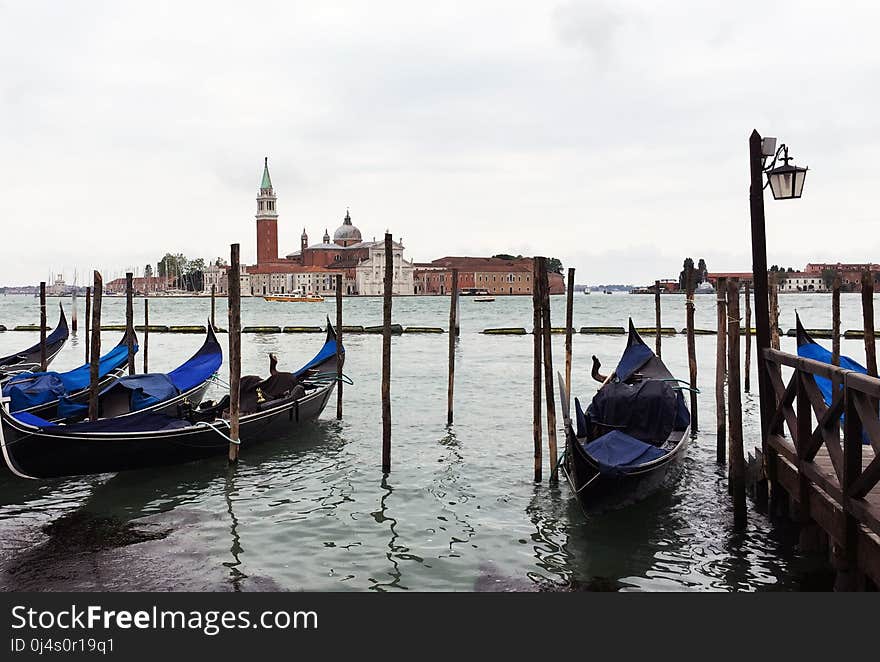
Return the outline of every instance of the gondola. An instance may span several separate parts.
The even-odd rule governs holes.
[[[568,414],[567,386],[562,386],[566,437],[566,449],[561,469],[585,511],[602,511],[616,508],[641,500],[677,477],[690,439],[690,415],[682,393],[684,388],[641,338],[630,319],[628,343],[613,374],[607,376],[585,413],[576,397],[574,422]]]
[[[832,353],[814,340],[803,326],[796,312],[796,329],[797,351],[798,356],[828,364],[832,364]],[[832,402],[833,389],[830,379],[814,374],[813,377],[817,386],[822,394],[825,404],[830,406]],[[867,374],[867,369],[849,357],[841,355],[839,359],[839,366],[843,369],[862,374]],[[870,443],[868,436],[863,431],[863,443]]]
[[[116,377],[99,391],[98,402],[98,417],[103,418],[117,418],[142,413],[152,413],[176,415],[180,406],[191,407],[200,404],[214,376],[222,363],[222,348],[217,340],[214,329],[209,321],[206,338],[197,352],[185,362],[168,373],[150,373]],[[84,419],[88,413],[88,398],[60,398],[57,409],[57,419],[70,423]]]
[[[72,370],[65,372],[28,372],[17,375],[8,380],[4,386],[4,392],[10,399],[10,408],[11,413],[26,412],[51,421],[59,419],[59,402],[81,404],[88,401],[91,365],[87,363]],[[129,332],[126,332],[118,344],[100,358],[98,368],[98,389],[102,390],[123,374],[128,358],[128,344]],[[137,336],[131,331],[133,338],[133,351],[138,352]]]
[[[217,403],[207,402],[176,417],[152,412],[140,413],[119,418],[56,426],[29,416],[25,423],[0,406],[0,446],[3,461],[9,472],[21,478],[46,478],[114,472],[183,463],[227,453],[229,444],[228,395]],[[265,379],[242,377],[240,390],[242,413],[239,424],[239,439],[242,449],[268,439],[289,435],[306,422],[319,417],[336,385],[336,333],[328,321],[327,338],[322,348],[312,360],[295,373],[276,373]]]
[[[0,383],[4,383],[12,376],[19,373],[41,368],[41,344],[37,343],[26,350],[0,358]],[[46,339],[46,361],[47,367],[61,350],[69,336],[69,330],[63,307],[59,303],[60,315],[58,323]]]

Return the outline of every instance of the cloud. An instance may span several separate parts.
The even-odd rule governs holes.
[[[676,0],[669,3],[569,1],[557,6],[489,0],[419,6],[397,0],[367,3],[217,2],[209,12],[198,2],[88,3],[73,7],[45,1],[0,4],[0,217],[0,284],[36,282],[54,269],[82,274],[96,265],[112,276],[157,260],[167,251],[208,258],[228,253],[230,243],[240,242],[244,260],[255,259],[254,204],[264,155],[268,155],[278,198],[281,253],[296,249],[304,225],[313,237],[338,226],[347,206],[365,236],[381,235],[385,228],[405,237],[409,256],[423,261],[446,254],[538,253],[559,256],[587,282],[645,281],[677,274],[684,255],[705,256],[713,269],[738,270],[749,268],[747,137],[753,126],[790,144],[797,160],[811,167],[803,200],[788,204],[767,202],[769,251],[786,253],[772,261],[796,264],[816,259],[873,260],[876,196],[870,169],[879,147],[876,85],[880,51],[871,47],[880,10],[872,4],[847,4],[830,13],[821,3],[802,3],[794,13],[785,2]]]

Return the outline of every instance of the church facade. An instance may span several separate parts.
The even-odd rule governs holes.
[[[243,268],[242,273],[248,276],[247,288],[242,289],[254,296],[260,296],[289,293],[299,288],[303,293],[335,294],[337,273],[342,275],[343,293],[347,295],[371,295],[382,294],[383,274],[376,283],[376,264],[384,264],[384,242],[364,241],[360,231],[353,223],[348,209],[341,225],[334,232],[332,240],[326,227],[321,242],[310,245],[307,230],[303,228],[298,251],[279,258],[277,197],[273,188],[266,158],[257,200],[256,226],[257,236],[257,264]],[[403,258],[403,244],[394,241],[393,255],[395,275],[393,288],[394,294],[413,294],[413,263]]]

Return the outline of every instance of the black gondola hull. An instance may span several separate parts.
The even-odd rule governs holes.
[[[24,478],[47,478],[115,472],[184,463],[225,454],[229,450],[228,425],[225,421],[197,424],[185,428],[155,432],[131,433],[122,436],[111,433],[84,433],[79,436],[53,435],[51,429],[40,429],[22,425],[3,412],[3,458],[7,471]],[[297,400],[291,399],[273,403],[271,408],[242,417],[240,421],[240,438],[242,449],[265,440],[281,438],[291,435],[301,426],[318,418],[335,388],[334,382],[317,388]]]
[[[566,434],[566,450],[564,470],[573,489],[585,510],[589,512],[600,512],[620,508],[642,500],[659,490],[674,483],[680,475],[690,436],[689,430],[685,432],[683,440],[665,456],[647,468],[629,472],[623,472],[619,475],[603,475],[596,464],[574,437],[573,431],[569,428]]]

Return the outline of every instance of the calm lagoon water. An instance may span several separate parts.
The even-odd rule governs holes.
[[[751,590],[800,588],[817,560],[799,556],[792,537],[752,510],[746,532],[734,533],[724,470],[715,466],[714,336],[698,336],[700,431],[689,449],[682,478],[674,487],[630,508],[586,518],[564,483],[557,487],[532,482],[531,383],[531,336],[482,336],[482,328],[504,326],[531,327],[531,299],[501,296],[493,304],[462,299],[462,332],[457,348],[455,425],[446,428],[446,335],[405,335],[392,338],[393,467],[390,476],[382,476],[380,397],[381,335],[348,335],[346,372],[356,383],[345,388],[345,417],[335,421],[335,405],[298,438],[273,440],[243,452],[239,466],[229,469],[224,458],[176,467],[45,482],[0,479],[0,589],[7,590],[583,590]],[[638,325],[654,325],[653,296],[593,294],[575,297],[575,326],[625,325],[630,315]],[[269,352],[278,352],[283,368],[297,368],[319,349],[321,335],[244,335],[243,373],[267,373]],[[290,304],[243,300],[243,325],[321,325],[327,313],[335,318],[334,304]],[[591,354],[612,367],[626,340],[621,336],[575,335],[573,394],[588,401],[597,386],[589,377]],[[414,297],[394,299],[395,323],[448,327],[448,298]],[[209,299],[151,299],[149,316],[153,324],[203,323],[210,313]],[[151,334],[150,370],[169,370],[187,358],[202,343],[199,335]],[[830,296],[781,295],[781,327],[793,328],[795,307],[808,327],[830,327]],[[38,305],[32,297],[0,296],[0,322],[8,327],[38,321]],[[345,299],[345,324],[381,324],[381,298]],[[686,342],[681,335],[663,338],[663,358],[675,374],[687,378]],[[743,395],[746,446],[758,445],[757,385],[753,368],[754,393]],[[65,370],[83,362],[83,319],[78,337],[73,335],[52,367]],[[684,327],[684,297],[663,296],[663,326]],[[861,327],[860,295],[842,295],[842,329]],[[38,333],[0,332],[0,356],[36,342]],[[697,296],[697,327],[716,328],[714,296]],[[104,324],[124,322],[124,299],[109,298],[104,301]],[[553,297],[553,325],[564,326],[565,297]],[[862,342],[843,340],[843,352],[861,359]],[[555,336],[553,361],[564,366],[563,336]],[[218,325],[226,326],[225,300],[217,300]],[[103,333],[104,347],[116,343],[119,333]],[[50,299],[50,325],[55,322],[57,299]],[[784,338],[783,349],[794,351],[794,339]],[[142,322],[143,303],[136,301],[137,321]],[[70,298],[63,302],[70,319]]]

